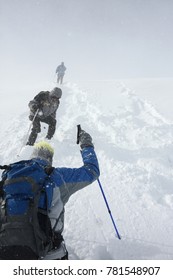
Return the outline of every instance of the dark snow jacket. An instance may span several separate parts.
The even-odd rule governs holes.
[[[38,108],[39,110],[39,111],[38,115],[40,119],[43,119],[49,116],[50,116],[55,119],[56,117],[56,112],[58,108],[60,103],[59,99],[53,100],[50,98],[49,91],[41,91],[41,92],[37,94],[34,98],[34,99],[29,102],[30,114],[32,116],[34,116]]]

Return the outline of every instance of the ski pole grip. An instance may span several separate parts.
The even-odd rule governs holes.
[[[75,143],[79,144],[79,137],[81,130],[81,125],[79,125],[81,124],[77,125],[77,142]]]

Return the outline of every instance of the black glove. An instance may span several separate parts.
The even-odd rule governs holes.
[[[94,145],[93,145],[91,136],[83,130],[81,130],[79,136],[79,143],[81,148],[83,149],[85,147],[93,147],[94,149]]]
[[[34,117],[34,115],[29,115],[29,120],[32,121]]]
[[[30,103],[29,106],[30,110],[33,112],[34,112],[38,109],[38,105],[34,103]]]
[[[38,109],[38,105],[37,104],[33,104],[32,107],[32,109],[36,111]]]

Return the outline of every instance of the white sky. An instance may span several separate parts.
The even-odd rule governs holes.
[[[172,14],[173,8],[173,0],[38,0],[0,0],[0,75],[1,83],[23,84],[28,85],[34,82],[38,82],[44,79],[52,81],[56,67],[63,60],[68,69],[66,75],[66,79],[72,81],[90,79],[107,79],[149,77],[172,77],[173,69],[173,39],[172,34],[173,18]]]

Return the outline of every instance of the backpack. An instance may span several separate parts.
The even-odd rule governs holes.
[[[50,208],[53,194],[54,183],[50,181],[50,175],[54,168],[50,166],[41,166],[38,162],[31,160],[21,161],[5,166],[0,166],[1,169],[5,169],[2,174],[2,181],[0,181],[0,255],[0,259],[42,259],[50,249],[51,250],[53,242],[53,235],[50,221],[48,216],[48,212]]]

